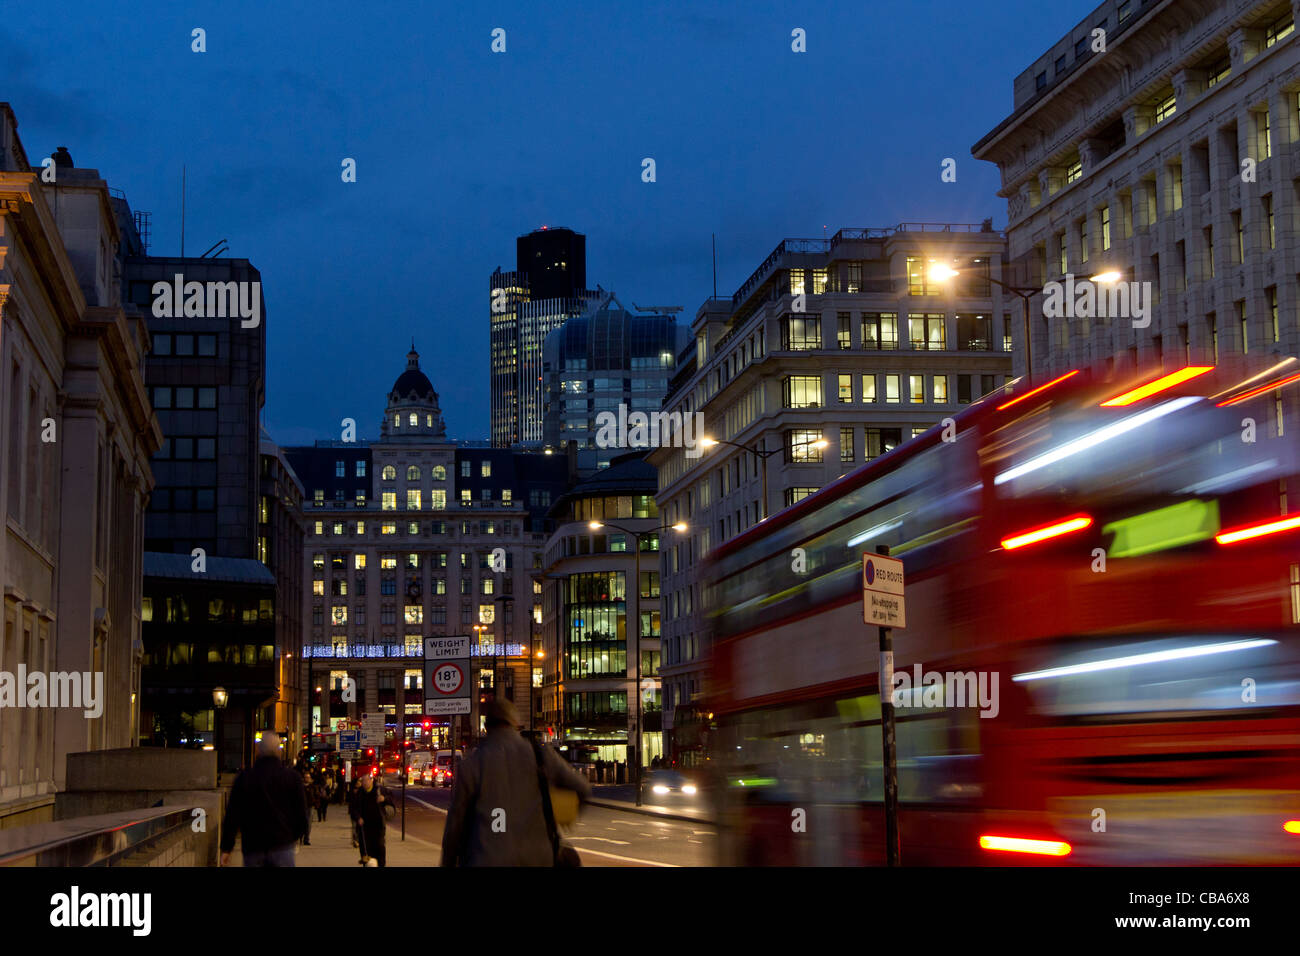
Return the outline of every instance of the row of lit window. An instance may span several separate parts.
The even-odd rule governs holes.
[[[942,351],[948,348],[946,315],[942,313],[908,313],[908,338],[912,351]],[[822,318],[817,315],[807,317],[792,315],[781,319],[782,349],[786,351],[813,351],[823,349]],[[861,313],[861,347],[866,350],[895,350],[899,348],[898,318],[896,313]],[[958,351],[988,351],[994,349],[992,317],[985,314],[955,313],[955,323]],[[852,349],[851,313],[842,312],[837,315],[836,344],[840,350]],[[1004,315],[1001,349],[1010,350],[1009,321]]]
[[[461,534],[471,534],[494,535],[499,534],[510,535],[514,533],[515,523],[508,521],[483,520],[473,522],[461,521]],[[364,536],[366,532],[366,521],[335,521],[331,522],[317,521],[314,524],[314,534],[320,536],[325,536],[327,525],[334,536],[342,536],[348,534],[350,525],[355,536]],[[401,522],[379,522],[379,531],[380,535],[398,535]],[[433,522],[430,526],[430,534],[446,534],[446,522]],[[406,522],[406,533],[410,535],[419,535],[420,523],[416,521]]]
[[[421,553],[407,553],[405,563],[406,570],[418,570],[422,563],[434,568],[448,568],[448,552],[438,551],[425,553],[422,558]],[[392,570],[398,567],[398,554],[386,553],[380,556],[380,570]],[[496,570],[493,562],[494,552],[478,553],[478,567],[483,570]],[[333,553],[330,559],[330,565],[334,571],[346,570],[347,553]],[[326,562],[324,553],[314,553],[313,558],[313,568],[315,572],[324,572]],[[364,570],[367,566],[367,557],[365,553],[357,552],[353,556],[355,570]],[[472,552],[460,552],[460,568],[467,568],[471,567]],[[505,555],[505,569],[510,570],[514,566],[513,555],[507,551]]]

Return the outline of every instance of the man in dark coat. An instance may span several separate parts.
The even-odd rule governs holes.
[[[380,788],[376,783],[373,775],[367,774],[361,778],[353,795],[350,806],[350,815],[359,828],[362,839],[362,862],[367,857],[375,857],[380,867],[386,866],[386,853],[385,840],[386,826],[383,814],[384,797]]]
[[[241,836],[242,864],[247,867],[293,867],[296,842],[308,832],[309,823],[306,794],[299,775],[282,764],[279,754],[280,737],[272,732],[264,732],[257,746],[257,758],[252,766],[240,772],[231,790],[223,823],[220,850],[222,867],[229,864],[237,831]]]

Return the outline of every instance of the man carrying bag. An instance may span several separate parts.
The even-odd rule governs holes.
[[[451,805],[444,830],[442,866],[542,866],[573,865],[578,854],[561,843],[556,825],[556,804],[590,796],[588,781],[571,769],[551,748],[535,746],[518,733],[518,713],[509,701],[493,701],[484,708],[488,735],[462,763],[454,777]],[[570,807],[562,807],[559,815],[562,822]],[[559,792],[551,799],[552,787]]]

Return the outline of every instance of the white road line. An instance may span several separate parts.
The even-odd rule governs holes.
[[[438,807],[419,798],[410,795],[406,798],[438,812],[447,814],[448,810]]]
[[[629,841],[623,841],[600,837],[590,836],[566,836],[567,841],[586,840],[595,840],[609,843],[617,845],[631,845]]]
[[[624,856],[588,848],[576,848],[580,854],[588,854],[649,866],[671,868],[680,868],[675,864],[652,861]]]

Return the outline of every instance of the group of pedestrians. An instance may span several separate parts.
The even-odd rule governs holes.
[[[553,750],[520,735],[518,713],[509,701],[493,701],[484,708],[487,735],[461,762],[454,781],[442,845],[442,866],[546,866],[579,865],[577,854],[563,843],[557,824],[553,797],[556,791],[572,791],[585,800],[591,786]],[[297,773],[281,762],[279,736],[266,731],[258,744],[256,761],[237,776],[229,797],[220,844],[222,866],[228,866],[238,832],[245,866],[293,866],[297,842],[310,845],[310,807],[315,809],[318,822],[325,822],[328,802],[343,802],[347,785],[342,767],[314,769],[304,764]],[[362,865],[386,866],[385,792],[372,775],[367,773],[354,783],[346,800]]]

